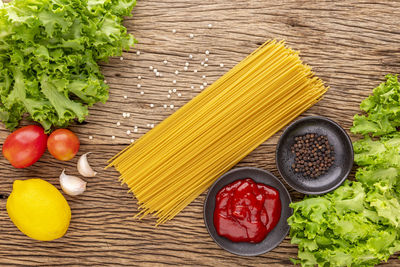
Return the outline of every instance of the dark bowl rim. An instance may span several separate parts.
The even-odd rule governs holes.
[[[288,126],[286,128],[281,135],[278,141],[275,151],[275,164],[277,168],[280,175],[287,184],[292,188],[298,192],[305,194],[312,195],[319,195],[327,193],[332,191],[339,187],[347,178],[351,172],[352,168],[354,164],[354,151],[351,139],[345,130],[336,122],[326,117],[322,116],[306,116],[308,117],[301,118],[293,122]],[[306,121],[313,120],[321,120],[327,122],[335,126],[344,136],[344,140],[346,141],[346,145],[349,145],[351,153],[350,160],[351,158],[352,163],[341,179],[333,186],[329,189],[317,191],[309,191],[300,189],[295,185],[291,181],[291,180],[286,178],[282,173],[278,163],[278,152],[283,140],[289,131],[296,126]]]
[[[287,195],[289,200],[289,204],[292,203],[292,199],[288,190],[284,184],[280,179],[270,172],[270,171],[255,167],[239,167],[237,168],[233,168],[220,176],[209,188],[203,204],[203,220],[206,228],[209,235],[218,246],[226,251],[239,256],[249,257],[262,255],[272,250],[281,244],[290,231],[290,225],[288,225],[287,229],[282,235],[276,245],[269,248],[260,252],[255,253],[251,254],[241,254],[231,250],[229,250],[221,245],[215,238],[213,234],[211,234],[210,227],[206,220],[206,204],[209,198],[210,194],[218,182],[223,179],[228,175],[235,172],[246,170],[253,170],[262,172],[274,178],[282,187],[284,191],[283,192]],[[288,207],[292,216],[293,214],[293,209],[289,206]],[[287,224],[287,219],[286,222]]]

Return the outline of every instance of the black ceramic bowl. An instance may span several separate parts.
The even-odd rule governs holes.
[[[287,220],[292,214],[292,210],[289,206],[291,199],[287,190],[283,184],[273,175],[269,172],[261,169],[250,167],[245,167],[243,168],[237,168],[230,171],[221,176],[209,189],[204,205],[204,219],[206,227],[210,235],[217,244],[222,248],[234,254],[244,256],[256,256],[268,252],[280,244],[287,234],[289,230],[289,225],[287,224]],[[226,238],[218,235],[213,222],[216,197],[217,193],[225,186],[237,180],[246,178],[250,178],[257,182],[273,187],[279,191],[282,209],[281,212],[281,216],[278,223],[262,242],[258,243],[238,242],[233,242]]]
[[[354,154],[351,140],[343,128],[333,121],[324,117],[315,116],[305,117],[294,122],[285,129],[278,142],[276,150],[276,163],[278,170],[283,178],[291,187],[300,192],[306,194],[323,194],[335,189],[342,184],[349,174],[353,166]],[[323,174],[315,178],[304,177],[301,173],[295,173],[290,166],[294,163],[295,155],[291,152],[291,148],[295,141],[294,137],[303,135],[308,133],[314,133],[327,136],[330,145],[334,147],[334,152],[335,160],[331,167]]]

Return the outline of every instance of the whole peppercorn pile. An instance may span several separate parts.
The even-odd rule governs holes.
[[[292,164],[292,168],[295,173],[301,173],[304,177],[308,177],[315,178],[323,174],[330,168],[334,161],[334,148],[330,145],[327,137],[323,135],[319,135],[314,133],[310,133],[304,135],[295,137],[295,143],[291,146],[291,151],[295,156],[295,163]]]

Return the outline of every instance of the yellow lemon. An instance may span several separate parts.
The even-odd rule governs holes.
[[[65,198],[56,187],[41,179],[30,179],[26,180],[15,180],[13,186],[13,190],[7,201],[7,211],[10,218],[21,232],[34,239],[44,241],[50,241],[61,237],[67,232],[71,217],[71,210]]]

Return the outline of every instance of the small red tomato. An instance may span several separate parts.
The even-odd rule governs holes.
[[[79,150],[80,144],[78,137],[71,131],[66,129],[58,129],[51,133],[47,141],[47,147],[50,153],[58,160],[67,161],[71,159],[76,155]]]
[[[47,136],[44,132],[44,130],[42,127],[35,125],[30,125],[21,128],[15,131],[8,136],[5,141],[3,145],[2,151],[4,156],[14,167],[19,168],[24,168],[29,166],[35,163],[42,156],[46,149]]]

